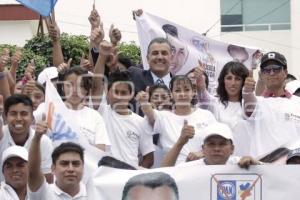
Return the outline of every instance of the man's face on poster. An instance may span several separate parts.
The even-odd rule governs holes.
[[[141,185],[137,185],[130,189],[130,190],[126,199],[129,200],[172,200],[177,200],[177,199],[174,194],[174,193],[170,187],[166,186],[154,187],[156,188],[146,187]]]
[[[167,33],[167,38],[168,40],[171,44],[171,51],[172,55],[170,71],[173,75],[177,73],[182,68],[186,61],[188,57],[188,50],[186,45],[181,41],[179,39],[168,34]]]

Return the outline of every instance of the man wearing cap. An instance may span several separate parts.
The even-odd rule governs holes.
[[[298,149],[291,150],[288,154],[286,162],[286,164],[300,164],[300,148],[296,148]]]
[[[28,167],[28,154],[27,150],[23,147],[14,145],[8,148],[3,152],[2,157],[2,172],[4,175],[4,181],[1,182],[0,191],[0,200],[28,200],[27,193],[27,189]]]
[[[261,79],[265,86],[265,89],[262,94],[263,97],[282,97],[289,98],[291,97],[291,93],[290,93],[286,90],[285,89],[285,80],[287,76],[288,72],[287,71],[287,62],[285,57],[281,54],[277,52],[270,52],[265,54],[264,54],[262,58],[261,59],[261,63],[260,67],[261,71]]]
[[[233,130],[237,133],[235,136],[240,135],[239,139],[235,139],[239,142],[236,147],[236,152],[249,155],[256,157],[259,156],[263,156],[275,150],[281,146],[293,140],[300,138],[300,98],[294,95],[292,95],[284,89],[284,83],[287,73],[287,66],[285,58],[281,54],[274,52],[270,52],[263,56],[261,63],[262,78],[267,87],[266,95],[263,97],[256,97],[254,93],[255,87],[255,82],[253,78],[252,73],[246,78],[242,92],[244,113],[247,120],[247,127],[240,128],[240,130]],[[251,130],[246,132],[246,129]]]
[[[234,151],[233,138],[232,132],[229,126],[223,123],[216,122],[207,126],[205,129],[204,141],[202,145],[202,149],[204,157],[202,159],[182,164],[183,166],[196,164],[205,165],[228,165],[237,164],[243,168],[247,168],[251,165],[256,165],[261,163],[248,156],[242,157],[243,158],[237,157],[232,155]],[[189,139],[191,139],[194,135],[187,132],[182,132],[182,133],[178,140],[168,153],[166,155],[163,160],[161,164],[162,167],[170,166],[174,165],[179,154],[183,146],[188,143]]]

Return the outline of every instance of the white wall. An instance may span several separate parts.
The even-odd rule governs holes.
[[[37,32],[38,24],[38,20],[28,20],[26,21],[0,21],[0,44],[13,44],[19,46],[23,46],[26,42],[26,40],[28,40],[32,38]]]

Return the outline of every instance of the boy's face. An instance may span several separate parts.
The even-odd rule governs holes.
[[[131,92],[134,88],[132,86],[132,82],[120,82],[122,81],[113,83],[112,87],[109,89],[107,97],[108,103],[114,110],[126,109],[127,111],[129,103],[129,102],[133,96],[133,93]],[[132,87],[132,89],[130,92],[129,86],[130,87]]]

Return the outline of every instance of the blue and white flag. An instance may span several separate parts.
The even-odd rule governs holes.
[[[16,0],[25,6],[37,12],[41,15],[47,17],[45,16],[49,16],[55,5],[57,1],[58,0]]]

